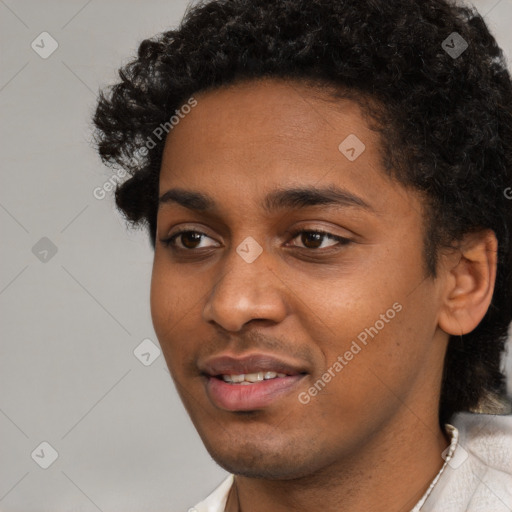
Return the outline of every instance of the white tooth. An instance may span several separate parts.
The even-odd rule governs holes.
[[[277,375],[277,373],[272,371],[266,371],[264,375],[264,379],[272,379],[276,377]]]
[[[282,377],[286,377],[286,374],[282,373],[277,373],[277,377],[284,378]]]
[[[232,382],[231,376],[227,375],[222,375],[222,379],[226,382]]]
[[[240,385],[251,385],[251,382],[245,381],[241,382],[240,381]]]
[[[245,377],[244,373],[239,375],[230,375],[232,382],[236,383],[240,383],[244,381]]]
[[[263,372],[258,372],[260,373],[254,373],[246,374],[245,377],[245,381],[251,382],[252,383],[263,380],[264,379],[264,375]]]

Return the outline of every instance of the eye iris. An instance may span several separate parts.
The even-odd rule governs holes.
[[[322,238],[323,240],[324,235],[320,233],[309,232],[305,232],[302,236],[302,240],[301,240],[307,248],[318,248],[321,244]],[[309,240],[313,239],[313,247],[311,247],[308,243],[304,243],[305,239],[309,239]],[[320,244],[315,245],[315,242],[317,242],[320,241]]]
[[[194,246],[190,247],[185,241],[187,238],[196,240],[192,242],[192,246],[195,242],[200,242],[202,235],[198,233],[190,232],[186,232],[179,235],[181,236],[181,240],[183,245],[188,248],[195,248]]]

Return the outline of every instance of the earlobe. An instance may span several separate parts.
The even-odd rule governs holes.
[[[450,335],[461,335],[466,334],[474,330],[486,314],[492,299],[496,278],[498,242],[493,230],[485,230],[466,235],[457,250],[457,254],[453,254],[446,259],[446,288],[444,292],[444,303],[439,315],[439,327]]]

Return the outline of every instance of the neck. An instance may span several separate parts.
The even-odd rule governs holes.
[[[371,510],[375,512],[386,512],[390,511],[409,512],[424,494],[444,463],[441,454],[449,444],[449,438],[440,428],[437,422],[426,423],[407,410],[394,426],[378,432],[354,454],[314,474],[292,480],[266,480],[235,476],[235,482],[226,507],[226,512],[261,512],[271,510],[275,512],[316,510],[320,504],[323,512],[339,511],[361,512]]]

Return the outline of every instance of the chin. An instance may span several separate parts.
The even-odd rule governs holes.
[[[245,477],[275,480],[291,480],[304,477],[316,469],[300,458],[305,454],[299,454],[297,449],[290,446],[285,449],[275,449],[277,447],[261,446],[265,443],[257,444],[253,441],[237,446],[235,442],[223,443],[221,449],[206,446],[207,450],[216,463],[228,472]]]
[[[282,462],[278,464],[260,460],[251,462],[239,459],[235,460],[232,457],[226,458],[213,457],[217,464],[227,471],[233,474],[250,478],[273,480],[292,480],[307,476],[310,472],[306,471],[302,471],[292,460],[286,463]]]

